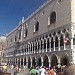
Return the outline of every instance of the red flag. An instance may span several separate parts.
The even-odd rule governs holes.
[[[65,45],[67,43],[68,39],[69,38],[65,38],[64,41]]]

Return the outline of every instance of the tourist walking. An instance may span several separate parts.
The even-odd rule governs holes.
[[[56,75],[56,73],[51,66],[50,69],[48,71],[48,75]]]
[[[46,67],[42,67],[40,70],[41,74],[42,75],[46,75]]]

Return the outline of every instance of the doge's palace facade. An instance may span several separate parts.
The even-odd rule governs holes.
[[[75,13],[75,0],[49,0],[45,3],[38,9],[34,12],[27,18],[24,21],[24,18],[23,18],[21,23],[6,36],[7,45],[5,50],[4,51],[3,58],[4,56],[4,61],[8,64],[12,64],[16,65],[16,64],[20,67],[21,67],[27,64],[28,68],[32,66],[44,66],[48,67],[50,66],[65,65],[67,66],[71,64],[75,64]]]

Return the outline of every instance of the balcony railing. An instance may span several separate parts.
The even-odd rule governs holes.
[[[51,48],[45,49],[43,49],[41,50],[42,49],[36,50],[34,52],[32,51],[26,52],[22,52],[22,51],[19,53],[20,52],[16,53],[18,52],[14,53],[13,50],[10,54],[10,52],[4,54],[6,55],[3,56],[7,57],[11,57],[15,55],[16,56],[24,55],[33,54],[37,53],[37,54],[41,53],[50,52],[58,51],[62,51],[64,50],[64,46],[62,46],[61,45],[60,50],[59,49],[59,47],[55,47],[55,51],[54,48],[49,49]],[[67,45],[66,47],[65,45],[65,50],[70,50],[71,49],[71,45]],[[75,50],[75,45],[73,47]],[[14,49],[14,51],[15,51],[15,50]],[[50,51],[50,50],[51,50],[52,51]]]

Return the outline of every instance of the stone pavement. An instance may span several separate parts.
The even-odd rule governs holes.
[[[29,70],[27,69],[23,69],[25,70],[21,70],[17,75],[30,75],[29,72]]]
[[[21,69],[21,70],[18,74],[16,73],[15,75],[31,75],[29,73],[29,69],[27,68],[23,69]],[[15,69],[10,67],[9,65],[7,68],[7,73],[11,73],[11,75],[14,75],[15,70]]]
[[[25,68],[26,69],[22,69],[17,75],[31,75],[29,73],[29,69]]]
[[[15,75],[14,74],[15,69],[13,68],[10,67],[12,66],[8,66],[7,69],[7,73],[11,73],[11,75]]]

